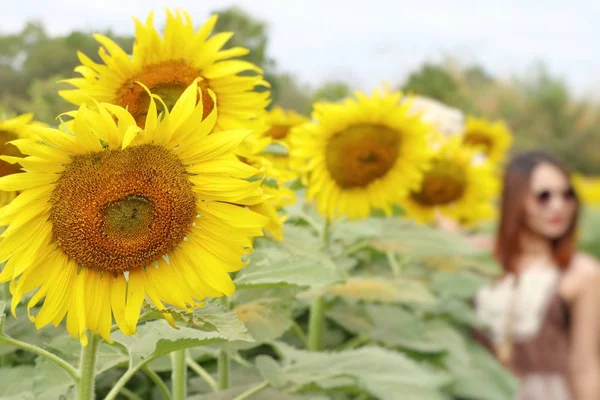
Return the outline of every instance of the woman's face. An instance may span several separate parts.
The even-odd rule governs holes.
[[[557,167],[547,163],[542,163],[535,168],[532,174],[530,184],[530,191],[525,200],[526,223],[528,228],[535,233],[549,239],[558,239],[566,233],[570,226],[576,211],[575,195],[569,180]]]

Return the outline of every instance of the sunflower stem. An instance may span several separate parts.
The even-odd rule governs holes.
[[[260,384],[252,388],[251,388],[245,392],[234,398],[234,400],[244,400],[248,399],[254,395],[265,389],[269,386],[269,382],[265,381]]]
[[[313,351],[318,351],[322,349],[325,329],[325,301],[322,295],[314,299],[310,309],[309,325],[308,330],[308,350]]]
[[[82,346],[80,361],[80,379],[78,383],[78,400],[93,400],[95,397],[95,371],[98,346],[100,342],[100,337],[98,334],[92,333],[87,346]]]
[[[308,350],[313,351],[318,351],[322,349],[325,329],[325,301],[322,295],[314,299],[310,309],[310,313],[308,331]],[[321,232],[323,245],[326,250],[329,250],[331,227],[330,221],[326,218]]]
[[[7,304],[10,303],[11,294],[10,293],[10,287],[9,289],[10,282],[6,282],[1,285],[2,286],[1,288],[2,296],[0,299],[0,301],[3,301],[7,303]]]
[[[229,378],[230,362],[228,354],[224,349],[221,349],[218,359],[218,365],[219,387],[220,390],[226,390],[229,386]]]
[[[402,267],[398,261],[396,255],[392,252],[386,252],[386,256],[391,269],[394,276],[397,277],[401,275],[402,273]]]
[[[215,392],[219,391],[219,386],[217,382],[202,366],[197,363],[189,356],[186,361],[187,365],[191,369],[203,379],[211,388]]]
[[[178,350],[171,353],[172,367],[172,388],[173,400],[185,400],[186,398],[187,389],[186,386],[187,380],[186,349],[181,349],[183,350]]]
[[[331,224],[329,220],[330,219],[325,219],[321,233],[322,237],[322,241],[325,249],[329,250],[330,239],[331,231]]]
[[[165,400],[172,400],[171,394],[168,387],[158,374],[146,365],[140,369],[152,380],[160,391],[164,399]]]

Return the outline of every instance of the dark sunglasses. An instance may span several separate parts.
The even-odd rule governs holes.
[[[548,190],[544,190],[540,191],[535,194],[537,201],[539,205],[544,206],[548,205],[554,195],[561,196],[565,202],[570,202],[576,199],[576,194],[573,188],[569,188],[561,192],[555,192]]]

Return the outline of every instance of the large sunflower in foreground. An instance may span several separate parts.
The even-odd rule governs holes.
[[[392,207],[411,190],[418,188],[426,162],[428,126],[415,114],[410,112],[410,102],[399,102],[403,94],[375,91],[371,97],[356,91],[356,99],[349,99],[340,104],[319,103],[315,105],[312,122],[294,128],[291,139],[291,162],[306,178],[308,200],[314,199],[317,203],[319,211],[330,219],[346,216],[351,219],[368,217],[372,208],[381,209],[389,213]]]
[[[499,183],[493,168],[489,162],[475,162],[475,149],[463,146],[459,137],[453,136],[440,146],[431,156],[430,162],[421,184],[417,190],[413,190],[403,203],[404,208],[410,216],[421,222],[431,222],[437,212],[460,221],[466,221],[472,223],[492,217],[494,213],[494,207],[493,202],[498,191]]]
[[[270,92],[264,89],[270,85],[261,76],[262,70],[252,63],[231,58],[247,55],[248,50],[240,47],[221,49],[234,33],[224,32],[211,35],[218,17],[213,15],[206,23],[196,30],[189,15],[181,10],[175,14],[167,10],[167,17],[163,35],[159,34],[154,25],[152,12],[148,17],[145,24],[136,19],[135,43],[131,57],[110,39],[101,35],[94,36],[101,45],[99,55],[104,63],[97,63],[80,52],[79,57],[82,64],[74,70],[83,76],[65,81],[78,88],[59,92],[62,97],[76,105],[89,104],[92,100],[114,104],[127,108],[139,125],[143,125],[149,105],[149,96],[139,82],[146,86],[152,93],[159,95],[170,109],[185,88],[199,77],[205,118],[214,106],[213,100],[208,94],[207,88],[215,92],[219,110],[215,130],[247,128],[249,123],[262,115],[269,102]],[[260,93],[255,90],[259,86],[264,88]]]
[[[13,157],[18,157],[22,155],[18,148],[8,142],[26,137],[32,125],[33,114],[24,114],[22,115],[8,119],[0,119],[0,155],[10,160],[10,162],[0,160],[0,177],[9,175],[21,172],[21,166],[17,163],[12,162]],[[6,192],[0,192],[0,207],[12,201],[17,194],[15,191],[8,191]]]
[[[251,205],[262,201],[261,181],[246,181],[257,173],[256,169],[239,161],[233,152],[249,131],[231,131],[212,133],[217,110],[213,109],[202,123],[197,122],[204,111],[195,82],[186,90],[170,112],[163,113],[159,120],[155,102],[151,100],[144,128],[139,128],[131,114],[121,107],[101,103],[92,108],[81,106],[62,130],[40,128],[35,130],[36,139],[23,139],[13,142],[26,157],[17,160],[27,172],[0,178],[0,190],[22,192],[15,200],[0,210],[0,222],[8,227],[0,237],[0,261],[6,263],[0,277],[0,283],[11,280],[12,312],[27,292],[36,291],[27,306],[30,317],[38,328],[50,323],[57,325],[66,317],[67,330],[85,345],[87,341],[86,330],[97,332],[108,341],[113,317],[124,334],[134,334],[144,299],[148,299],[174,325],[173,319],[163,303],[190,310],[205,298],[233,294],[235,287],[228,273],[242,268],[244,256],[252,250],[251,238],[260,235],[267,219],[239,204]],[[31,315],[31,308],[46,298],[36,316]]]
[[[505,123],[501,121],[491,122],[484,118],[467,117],[467,122],[462,135],[463,143],[468,146],[476,148],[484,153],[489,160],[494,163],[503,162],[512,144],[512,135]]]

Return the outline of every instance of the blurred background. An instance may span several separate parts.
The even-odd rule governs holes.
[[[428,0],[416,2],[373,0],[353,6],[344,1],[332,0],[285,1],[253,0],[231,2],[216,0],[166,2],[131,0],[93,2],[74,0],[38,1],[29,0],[6,3],[0,18],[0,113],[34,112],[37,119],[51,123],[56,115],[69,109],[66,103],[56,95],[60,79],[75,76],[73,69],[77,64],[76,49],[97,58],[98,43],[88,33],[97,32],[108,34],[127,50],[131,48],[133,28],[132,14],[142,19],[152,10],[157,11],[156,22],[161,26],[164,6],[185,8],[195,21],[204,21],[213,11],[221,14],[216,30],[230,30],[237,33],[227,46],[241,45],[251,49],[249,59],[263,67],[273,86],[273,104],[308,114],[313,101],[341,99],[355,89],[370,90],[381,82],[439,100],[468,114],[504,119],[515,134],[515,150],[541,146],[555,154],[577,172],[587,175],[600,174],[600,108],[597,91],[600,85],[600,53],[594,51],[600,28],[597,23],[600,5],[581,0],[568,2],[533,0],[528,2],[498,1],[493,2]]]

